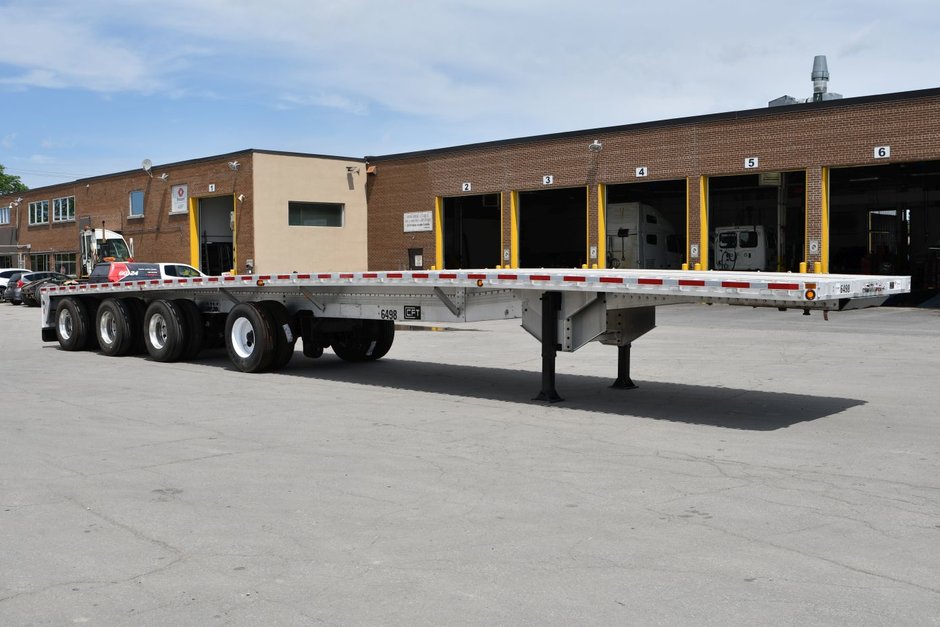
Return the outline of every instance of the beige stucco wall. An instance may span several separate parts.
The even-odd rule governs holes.
[[[253,154],[253,190],[252,198],[254,229],[254,272],[259,273],[359,270],[367,270],[367,214],[365,165],[360,161],[326,158],[257,153]],[[345,204],[344,225],[339,227],[288,226],[288,205],[289,201],[340,203]],[[358,172],[348,172],[346,167],[355,168]]]

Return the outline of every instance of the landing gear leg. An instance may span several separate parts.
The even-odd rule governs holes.
[[[542,384],[541,391],[533,400],[555,403],[563,400],[558,394],[555,388],[555,363],[558,346],[557,329],[557,313],[561,307],[561,294],[557,292],[545,292],[542,296],[541,342],[542,346]]]
[[[618,368],[617,379],[610,387],[614,389],[624,389],[622,390],[634,389],[638,387],[632,380],[630,376],[630,357],[631,343],[622,346],[618,346]]]

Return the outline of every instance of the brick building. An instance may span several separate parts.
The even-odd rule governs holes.
[[[940,251],[940,88],[884,95],[832,100],[515,139],[403,154],[369,157],[369,267],[375,269],[409,267],[419,257],[426,267],[520,266],[643,265],[644,259],[613,259],[609,250],[625,251],[616,230],[631,238],[630,230],[608,228],[609,206],[634,203],[657,210],[650,216],[672,223],[680,261],[689,267],[733,269],[715,248],[716,229],[733,225],[762,226],[773,254],[763,269],[799,271],[799,263],[820,264],[823,271],[911,273],[916,287],[938,288],[937,256]],[[635,223],[632,234],[643,236],[643,226]]]
[[[64,269],[71,274],[76,274],[80,229],[86,226],[117,231],[134,244],[135,257],[144,261],[187,262],[211,274],[238,271],[280,272],[309,267],[336,269],[366,266],[366,203],[364,162],[360,159],[256,150],[245,151],[162,165],[147,164],[139,169],[34,189],[0,199],[0,240],[7,243],[0,251],[0,266],[25,265],[32,269]]]

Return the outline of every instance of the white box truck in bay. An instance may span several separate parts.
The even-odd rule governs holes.
[[[910,277],[772,273],[743,273],[711,271],[502,269],[496,270],[342,272],[196,277],[57,286],[42,289],[42,340],[55,341],[66,351],[97,349],[106,355],[121,356],[144,351],[157,362],[193,359],[206,346],[223,342],[233,366],[244,372],[278,371],[292,359],[298,337],[306,357],[319,357],[328,348],[345,361],[362,362],[381,358],[392,347],[396,324],[417,321],[448,323],[518,318],[523,328],[541,342],[542,384],[538,399],[560,400],[555,390],[556,351],[572,352],[592,341],[618,347],[616,387],[634,388],[629,372],[630,343],[655,327],[655,307],[686,302],[831,312],[882,304],[889,296],[910,291]]]
[[[656,208],[639,202],[627,202],[625,203],[609,203],[606,210],[607,258],[607,267],[631,269],[639,268],[680,269],[682,262],[682,246],[673,226]]]

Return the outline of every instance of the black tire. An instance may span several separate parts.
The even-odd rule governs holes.
[[[111,356],[121,356],[128,355],[134,346],[135,338],[139,333],[131,307],[124,300],[110,298],[105,300],[99,305],[95,319],[95,330],[100,350],[105,354]]]
[[[182,313],[174,302],[166,300],[157,300],[150,303],[144,315],[143,332],[147,351],[154,360],[161,362],[177,362],[185,349],[184,319]]]
[[[233,365],[240,371],[253,373],[264,371],[270,367],[275,354],[276,339],[270,317],[263,306],[253,303],[242,303],[235,306],[229,313],[226,319],[225,332],[226,350]]]
[[[294,354],[296,338],[290,315],[287,309],[282,303],[275,301],[265,301],[260,303],[264,308],[272,325],[275,338],[274,355],[269,370],[276,371],[282,369],[289,363]]]
[[[345,361],[354,362],[373,361],[379,359],[388,353],[394,340],[394,322],[378,320],[364,320],[361,325],[350,331],[336,334],[331,341],[331,345],[335,354]]]
[[[198,307],[194,302],[183,299],[173,301],[177,306],[183,315],[184,325],[184,342],[185,346],[180,357],[181,361],[189,361],[197,357],[204,347],[205,339],[205,330],[203,317]]]
[[[56,328],[56,336],[61,348],[68,351],[78,351],[88,348],[94,333],[91,326],[91,320],[87,306],[83,300],[71,297],[65,297],[58,303],[55,314]]]

